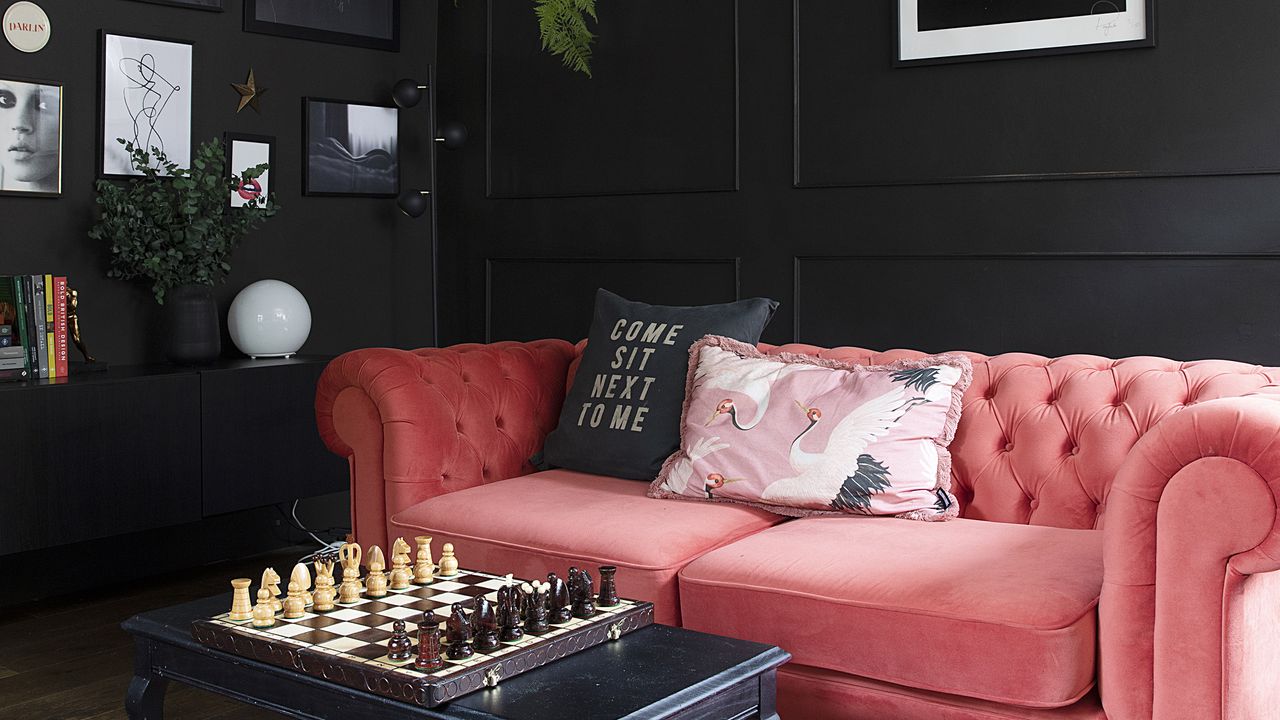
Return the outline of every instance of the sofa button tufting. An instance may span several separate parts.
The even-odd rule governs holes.
[[[1029,507],[1033,510],[1038,509],[1040,502],[1037,498],[1032,498],[1029,503]]]
[[[1079,454],[1080,449],[1079,446],[1073,446],[1070,451],[1070,454],[1074,456]]]
[[[1007,442],[1004,447],[1004,451],[1007,452],[1011,451],[1013,447],[1013,445],[1011,442]]]

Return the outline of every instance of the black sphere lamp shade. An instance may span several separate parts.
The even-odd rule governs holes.
[[[426,210],[428,206],[428,194],[418,190],[409,189],[400,193],[397,200],[397,204],[401,211],[410,217],[415,218],[420,217]]]
[[[415,80],[408,78],[398,80],[394,85],[392,94],[394,102],[401,108],[409,108],[418,104],[422,97],[422,86]]]
[[[447,122],[440,126],[437,141],[443,143],[445,148],[451,150],[456,149],[464,145],[468,136],[466,126],[459,122]]]

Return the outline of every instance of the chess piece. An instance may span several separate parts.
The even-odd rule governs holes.
[[[246,578],[238,578],[230,581],[233,588],[232,606],[226,619],[237,622],[243,622],[252,619],[252,605],[249,592],[249,587],[252,579]]]
[[[471,643],[472,636],[471,625],[465,613],[464,606],[460,603],[454,603],[451,607],[451,614],[446,623],[446,637],[448,644],[447,657],[452,660],[459,660],[471,657],[474,653]]]
[[[575,584],[576,595],[573,599],[572,606],[572,612],[575,617],[585,619],[594,616],[597,612],[594,601],[593,578],[585,568],[578,572],[576,586]]]
[[[410,548],[402,537],[398,537],[393,544],[391,551],[392,555],[391,561],[392,565],[389,581],[390,589],[395,590],[403,590],[408,588],[413,580],[413,575],[409,568],[410,560],[409,556]]]
[[[299,584],[300,595],[304,602],[304,607],[310,607],[313,603],[313,599],[310,591],[312,582],[310,574],[305,563],[296,563],[291,573],[290,582]]]
[[[394,663],[406,662],[412,659],[412,642],[407,632],[404,620],[398,619],[393,622],[392,635],[388,642],[388,659]]]
[[[385,559],[380,546],[375,545],[370,548],[369,555],[369,572],[366,578],[366,597],[377,598],[386,596],[388,583],[387,575],[384,571],[385,565]]]
[[[96,358],[89,354],[86,347],[82,336],[78,313],[79,295],[78,291],[68,286],[66,292],[67,319],[69,334],[73,344],[78,350],[87,364],[97,363]]]
[[[430,671],[441,669],[445,664],[441,656],[441,634],[437,617],[430,611],[425,611],[418,628],[418,654],[414,664],[419,670]]]
[[[360,581],[360,566],[362,551],[358,544],[349,542],[343,545],[340,550],[339,555],[343,569],[343,579],[338,588],[338,604],[352,604],[358,602],[363,588]]]
[[[519,642],[525,635],[520,627],[520,617],[521,595],[519,589],[511,586],[506,586],[498,589],[497,614],[500,629],[499,641],[510,643]]]
[[[301,586],[296,580],[291,580],[288,585],[288,595],[283,602],[283,617],[286,619],[297,619],[303,617],[306,605],[305,600]]]
[[[473,648],[479,652],[487,652],[491,651],[499,646],[498,633],[499,626],[493,606],[485,597],[481,596],[475,599],[474,610],[471,616],[471,624],[473,632]]]
[[[268,567],[264,571],[262,578],[261,586],[270,592],[270,603],[275,613],[281,612],[283,608],[282,603],[279,597],[280,593],[279,583],[282,581],[279,575],[273,568]]]
[[[419,585],[429,585],[433,580],[433,575],[435,571],[435,566],[431,556],[431,551],[430,547],[432,540],[431,536],[418,536],[414,538],[417,545],[416,561],[413,570],[413,583]]]
[[[554,625],[562,624],[568,622],[572,617],[570,606],[571,600],[567,585],[553,573],[548,573],[547,603],[548,615],[548,622]]]
[[[621,603],[616,591],[615,576],[617,570],[616,566],[605,565],[599,567],[600,577],[600,588],[597,600],[597,605],[601,607],[612,607]]]
[[[526,583],[521,586],[525,602],[525,615],[524,630],[533,635],[541,635],[549,630],[547,602],[547,591],[549,584],[535,581],[531,584]]]
[[[259,589],[257,596],[257,601],[252,610],[252,626],[258,628],[262,628],[271,627],[275,622],[275,613],[270,592],[265,586]]]
[[[445,543],[442,548],[442,553],[439,565],[439,576],[446,578],[455,577],[458,573],[459,565],[455,555],[453,543]]]
[[[312,610],[319,613],[332,611],[334,607],[335,593],[333,573],[334,560],[331,553],[319,553],[314,560],[314,566],[316,570],[315,590],[312,594],[313,602]]]

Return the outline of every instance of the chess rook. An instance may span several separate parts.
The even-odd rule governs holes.
[[[246,578],[238,578],[230,581],[233,588],[232,606],[228,615],[229,620],[240,622],[247,621],[252,618],[252,605],[249,592],[249,587],[252,579]]]
[[[613,607],[618,605],[620,601],[616,589],[615,578],[617,567],[608,565],[599,567],[600,579],[600,588],[596,604],[600,607]]]
[[[419,669],[426,671],[434,671],[444,667],[444,661],[441,655],[441,635],[438,620],[429,610],[424,615],[418,627],[418,655],[413,664]]]

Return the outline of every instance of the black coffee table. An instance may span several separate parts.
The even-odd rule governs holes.
[[[655,624],[500,683],[496,688],[476,692],[430,710],[206,647],[191,638],[191,621],[224,612],[230,605],[229,594],[135,615],[121,626],[135,638],[135,674],[128,689],[125,707],[131,720],[160,720],[167,682],[177,681],[297,718],[338,718],[356,720],[391,718],[432,718],[446,720],[512,720],[636,718],[776,718],[775,701],[776,668],[791,657],[780,648]]]

